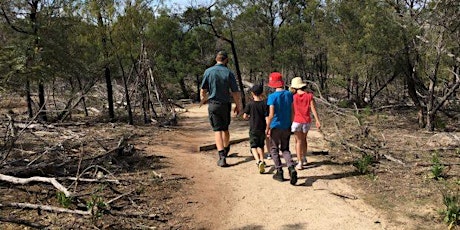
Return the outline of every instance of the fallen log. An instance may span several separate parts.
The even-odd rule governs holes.
[[[207,151],[217,149],[216,145],[214,144],[205,144],[203,145],[199,145],[197,148],[198,152],[203,151]],[[236,139],[232,140],[229,141],[230,145],[246,141],[250,140],[249,139],[249,137],[245,137],[245,138]]]
[[[1,181],[5,181],[16,184],[21,184],[23,185],[32,182],[39,182],[50,183],[57,189],[62,192],[67,196],[65,197],[70,197],[72,194],[62,185],[54,178],[38,177],[38,176],[27,178],[21,178],[0,174],[0,179]]]

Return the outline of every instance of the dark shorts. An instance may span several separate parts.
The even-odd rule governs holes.
[[[220,102],[216,101],[209,101],[208,108],[208,112],[210,123],[212,127],[213,131],[227,131],[229,127],[231,119],[230,115],[231,109],[231,103]]]
[[[266,137],[265,131],[253,130],[255,131],[250,131],[249,134],[250,147],[253,148],[264,148]]]

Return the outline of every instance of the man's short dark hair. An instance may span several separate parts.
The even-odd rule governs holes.
[[[216,56],[218,60],[219,59],[221,61],[226,60],[228,57],[228,55],[226,51],[222,50],[220,51],[218,51]]]

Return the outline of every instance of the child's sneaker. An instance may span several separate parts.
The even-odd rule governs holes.
[[[259,161],[258,165],[260,175],[261,174],[265,173],[265,162],[261,161]]]
[[[269,152],[267,155],[267,160],[271,160],[272,158],[271,159],[271,154]]]
[[[290,183],[291,185],[295,185],[298,179],[297,177],[297,173],[294,166],[290,166],[288,169],[289,171],[290,179]]]
[[[301,162],[302,160],[302,165],[305,166],[307,165],[307,160],[305,155],[303,156]]]
[[[298,163],[295,168],[299,170],[302,170],[303,169],[303,165],[302,162],[298,162]]]
[[[282,182],[284,181],[283,172],[283,171],[280,167],[280,170],[279,168],[273,176],[273,180],[274,179],[278,181]]]

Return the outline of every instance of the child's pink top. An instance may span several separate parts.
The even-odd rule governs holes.
[[[304,92],[306,93],[298,93],[294,94],[293,98],[294,112],[294,122],[301,123],[310,123],[312,120],[310,116],[310,104],[313,98],[313,94],[308,92]]]

